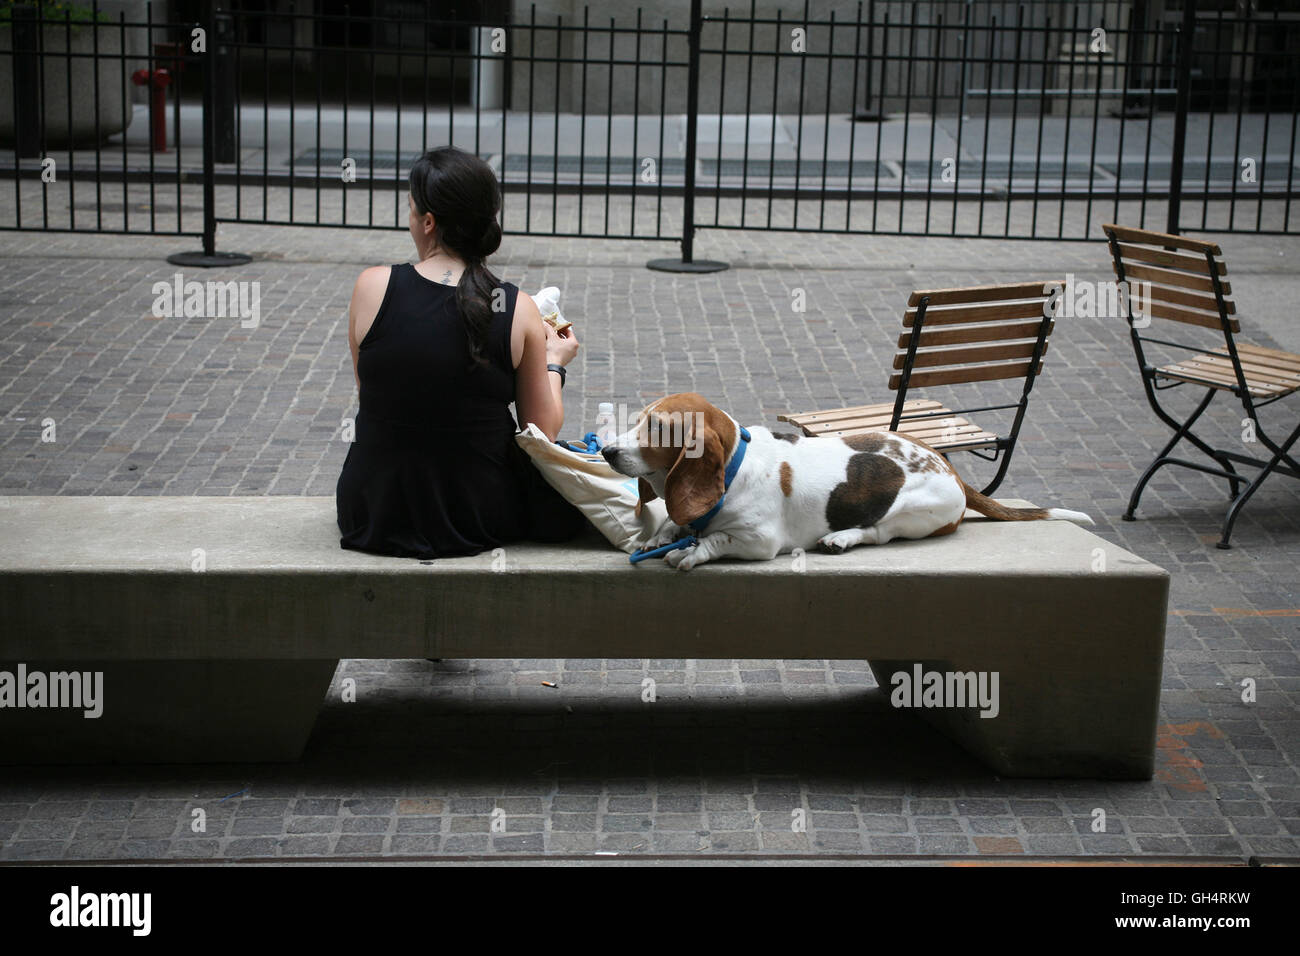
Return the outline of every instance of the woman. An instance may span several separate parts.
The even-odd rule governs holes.
[[[493,275],[484,262],[501,244],[499,185],[491,168],[477,156],[450,146],[426,152],[410,170],[409,227],[420,262],[368,268],[357,279],[350,306],[349,341],[360,398],[355,434],[337,484],[337,517],[343,548],[422,558],[475,554],[516,540],[560,541],[574,536],[586,523],[581,513],[550,488],[513,440],[517,427],[508,407],[514,401],[520,423],[533,422],[554,441],[564,421],[562,390],[565,370],[580,346],[571,326],[562,335],[543,322],[533,298]]]

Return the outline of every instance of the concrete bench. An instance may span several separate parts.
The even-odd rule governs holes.
[[[631,567],[624,555],[591,538],[560,547],[513,546],[500,553],[423,563],[340,550],[331,497],[0,497],[0,759],[8,763],[289,761],[300,757],[340,658],[755,658],[867,660],[886,694],[901,694],[893,674],[997,673],[997,716],[983,717],[975,706],[918,707],[919,714],[1003,775],[1147,779],[1152,771],[1169,581],[1166,571],[1066,522],[995,523],[972,515],[955,535],[830,555],[782,556],[770,562],[718,562],[684,574],[655,561]],[[53,689],[72,704],[73,672],[102,672],[101,717],[88,718],[76,707],[51,708]],[[26,705],[46,677],[46,706],[14,706],[20,664],[26,674]]]

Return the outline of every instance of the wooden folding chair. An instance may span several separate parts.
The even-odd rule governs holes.
[[[1059,298],[1052,291],[1064,288],[1064,279],[914,292],[909,298],[888,387],[898,392],[894,402],[778,416],[778,420],[798,425],[806,435],[846,436],[869,431],[896,431],[921,440],[945,454],[961,449],[989,461],[1001,461],[995,477],[982,491],[990,495],[1004,479],[1027,406],[1029,393],[1041,368]],[[934,400],[909,398],[910,388],[1024,378],[1019,402],[953,410]],[[1004,438],[970,421],[969,413],[1016,409],[1009,433]]]
[[[1300,389],[1300,355],[1236,342],[1240,327],[1230,289],[1218,244],[1105,223],[1116,279],[1128,294],[1120,296],[1148,400],[1157,417],[1174,430],[1174,435],[1141,477],[1133,491],[1123,519],[1132,521],[1145,485],[1162,465],[1175,464],[1228,479],[1232,502],[1224,521],[1218,548],[1228,549],[1232,527],[1241,509],[1268,476],[1275,471],[1300,479],[1300,464],[1288,453],[1300,435],[1300,424],[1281,445],[1265,434],[1256,411]],[[1216,395],[1227,392],[1237,397],[1250,424],[1241,424],[1272,453],[1268,460],[1227,449],[1213,448],[1190,430]],[[1212,349],[1139,334],[1155,317],[1222,333],[1224,345]],[[1188,419],[1180,421],[1160,404],[1156,393],[1187,384],[1206,386],[1206,393]],[[1194,353],[1190,357],[1156,368],[1145,358],[1143,342],[1161,344]],[[1210,458],[1218,468],[1169,456],[1183,438]],[[1234,462],[1262,469],[1250,482],[1235,470]],[[1136,295],[1140,304],[1145,302],[1146,312],[1135,319],[1132,307],[1134,292],[1149,290],[1149,296]]]

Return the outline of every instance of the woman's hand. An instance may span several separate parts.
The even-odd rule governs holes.
[[[544,323],[546,335],[546,360],[548,364],[558,364],[566,367],[576,356],[580,345],[574,333],[574,327],[571,325],[562,332],[558,332],[548,323]]]

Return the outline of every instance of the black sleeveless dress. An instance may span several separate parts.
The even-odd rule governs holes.
[[[494,312],[486,352],[488,366],[473,366],[465,323],[456,302],[455,287],[428,280],[409,263],[392,266],[389,284],[375,320],[359,347],[360,404],[355,431],[336,489],[337,518],[342,547],[390,555],[423,558],[469,555],[521,540],[552,542],[570,539],[584,528],[585,518],[546,483],[514,440],[517,427],[509,407],[515,396],[515,374],[510,355],[511,326],[519,288],[503,281],[506,309]]]

